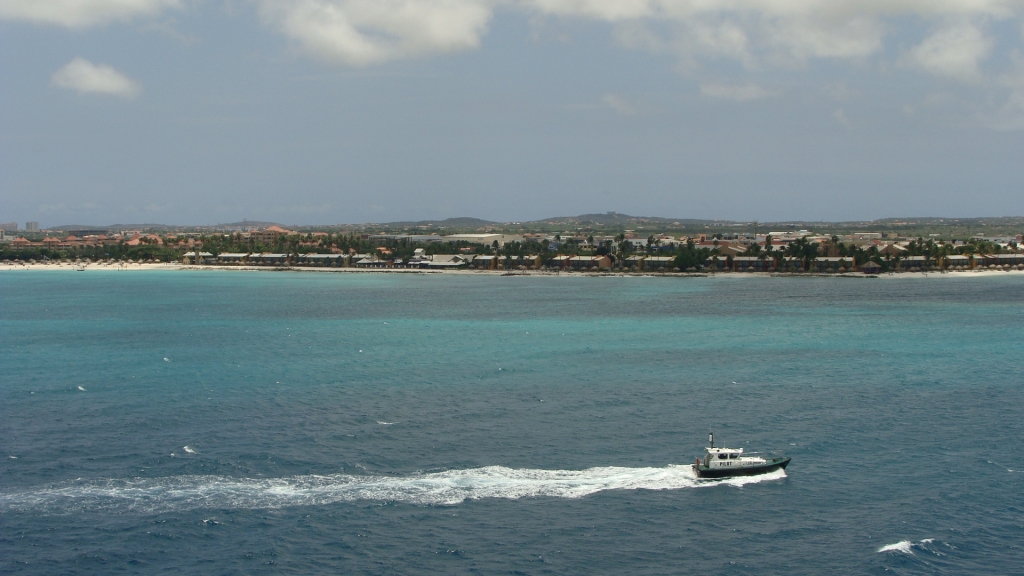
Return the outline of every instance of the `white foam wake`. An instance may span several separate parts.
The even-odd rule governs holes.
[[[910,541],[905,540],[896,543],[883,546],[878,551],[879,553],[890,552],[900,552],[908,554],[912,553],[911,549],[913,545]]]
[[[199,508],[240,509],[276,508],[288,506],[318,505],[357,500],[392,501],[424,505],[456,505],[468,499],[545,497],[578,498],[606,490],[667,490],[720,485],[740,486],[786,477],[782,470],[762,475],[715,480],[698,480],[689,465],[673,465],[661,468],[602,467],[580,470],[513,469],[497,466],[405,476],[310,475],[281,478],[235,478],[219,476],[183,476],[147,479],[114,479],[68,482],[50,487],[10,493],[0,493],[0,510],[63,513],[85,510],[105,510],[155,513]]]
[[[906,554],[913,554],[913,547],[918,546],[922,547],[927,544],[934,542],[934,538],[921,539],[919,543],[914,543],[908,540],[901,541],[896,543],[886,545],[878,549],[877,553],[892,552],[898,552]]]

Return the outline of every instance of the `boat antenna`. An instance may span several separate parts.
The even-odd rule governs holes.
[[[710,447],[713,448],[714,448],[714,439],[713,432],[710,432],[709,430],[709,437]]]

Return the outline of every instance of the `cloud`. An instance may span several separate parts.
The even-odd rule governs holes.
[[[77,57],[54,73],[51,78],[51,84],[58,88],[75,91],[84,94],[89,93],[109,95],[130,99],[136,97],[141,91],[141,87],[134,81],[109,66],[101,64],[94,64],[83,58]]]
[[[370,65],[397,59],[464,50],[478,47],[493,13],[491,2],[479,0],[262,0],[260,11],[263,19],[297,42],[302,50],[318,58],[358,66]]]
[[[993,42],[971,23],[962,22],[945,27],[937,31],[907,53],[903,59],[904,63],[916,66],[935,75],[961,80],[973,80],[979,77],[979,62],[988,58],[991,53]]]
[[[700,90],[702,95],[713,98],[733,100],[738,102],[742,102],[765,98],[779,96],[778,92],[767,90],[755,84],[751,83],[740,85],[731,85],[712,82],[700,84]]]
[[[522,0],[514,3],[519,7],[552,16],[586,18],[608,22],[620,27],[617,36],[625,45],[661,52],[676,52],[686,64],[706,57],[735,59],[748,68],[760,65],[800,66],[810,59],[830,58],[863,58],[881,53],[886,35],[893,30],[888,21],[909,18],[924,20],[955,18],[1008,18],[1019,14],[1023,3],[1019,0],[624,0]]]
[[[1024,57],[1018,53],[1013,55],[1011,70],[998,78],[997,83],[1009,91],[1006,101],[996,110],[984,116],[982,120],[989,127],[996,130],[1024,130]]]
[[[632,115],[637,112],[636,108],[625,98],[619,95],[610,93],[602,96],[602,103],[619,113],[625,115]]]
[[[517,11],[533,18],[587,19],[613,24],[618,41],[630,47],[677,54],[685,67],[696,67],[707,58],[733,59],[748,68],[777,65],[801,66],[809,60],[824,58],[864,58],[881,53],[887,35],[899,28],[897,22],[1006,19],[1021,16],[1024,0],[267,0],[254,0],[264,21],[294,41],[301,50],[320,59],[358,66],[477,48],[497,10]],[[149,17],[184,6],[187,0],[0,0],[0,18],[77,28],[141,17]],[[978,29],[964,23],[941,30],[912,51],[910,58],[920,66],[942,76],[963,78],[991,49]]]
[[[680,0],[259,0],[260,11],[265,21],[295,41],[302,50],[317,57],[356,66],[370,65],[391,60],[477,48],[496,10],[515,10],[533,19],[547,17],[586,19],[613,24],[617,40],[629,47],[677,54],[684,62],[693,65],[705,58],[735,59],[750,69],[760,64],[798,66],[814,58],[864,58],[881,52],[888,31],[887,19],[909,17],[927,20],[953,18],[1010,18],[1020,11],[1022,0]]]
[[[80,28],[138,17],[153,16],[169,8],[178,8],[181,4],[181,0],[0,0],[0,19],[32,22],[38,24],[56,25],[71,28]]]

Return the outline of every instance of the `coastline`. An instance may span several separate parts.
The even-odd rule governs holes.
[[[571,272],[540,270],[439,270],[376,268],[345,268],[252,266],[190,265],[175,263],[143,263],[121,264],[94,263],[82,266],[68,263],[45,263],[25,264],[0,262],[0,273],[29,270],[79,272],[109,271],[114,272],[147,271],[197,271],[252,272],[330,273],[355,274],[406,274],[470,276],[474,275],[495,276],[566,277],[637,277],[660,278],[816,278],[871,279],[916,278],[976,278],[1012,275],[1024,275],[1023,270],[974,270],[947,272],[905,272],[873,274],[851,273],[824,274],[820,273],[738,272],[682,272],[676,273],[624,272]]]

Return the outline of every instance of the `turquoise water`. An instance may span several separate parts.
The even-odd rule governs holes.
[[[839,279],[835,278],[593,278],[235,272],[18,271],[0,273],[0,571],[16,573],[158,572],[419,574],[424,573],[622,574],[869,573],[1023,573],[1024,365],[1024,276]],[[701,451],[710,428],[720,443],[794,457],[787,472],[739,481],[697,482],[687,466]]]

